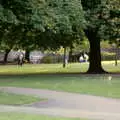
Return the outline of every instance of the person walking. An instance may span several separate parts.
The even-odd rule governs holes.
[[[82,55],[79,57],[79,61],[80,63],[84,62],[84,59]]]
[[[89,57],[85,52],[84,55],[85,62],[88,62]]]
[[[23,64],[24,55],[21,51],[18,56],[18,65],[22,66]]]

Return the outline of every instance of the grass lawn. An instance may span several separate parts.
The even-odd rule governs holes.
[[[63,69],[62,64],[26,64],[21,67],[22,66],[12,65],[0,66],[0,74],[28,74],[33,73],[31,74],[38,73],[68,73],[81,72],[85,72],[87,69],[88,68],[88,64],[84,64],[85,63],[81,64],[70,64],[66,66],[68,67],[64,68]],[[80,69],[81,68],[83,69]]]
[[[9,105],[16,105],[29,104],[35,102],[37,102],[42,100],[44,100],[37,97],[28,96],[22,95],[17,95],[3,92],[0,92],[0,104]],[[0,120],[2,120],[1,118]]]
[[[86,72],[88,68],[89,64],[87,63],[76,63],[72,64],[68,64],[66,68],[64,68],[63,69],[62,64],[39,64],[41,65],[35,64],[37,65],[33,64],[35,65],[31,64],[26,64],[22,66],[24,67],[22,67],[15,65],[1,65],[0,68],[0,74],[29,74],[33,73],[31,74],[40,73],[75,73]],[[104,69],[110,72],[120,72],[120,61],[118,62],[118,66],[116,66],[114,65],[114,61],[109,62],[111,61],[107,62],[102,62],[103,66]]]
[[[89,94],[93,95],[109,97],[116,98],[120,98],[120,78],[116,76],[113,76],[111,81],[109,81],[108,77],[110,76],[106,75],[94,75],[90,76],[82,75],[46,75],[18,75],[16,76],[1,76],[0,79],[0,86],[8,86],[21,87],[34,88],[43,89],[47,89],[61,91],[73,92],[78,93]]]
[[[28,114],[16,113],[0,113],[0,120],[85,120],[87,119],[82,119],[78,118],[80,119],[74,118],[66,118],[54,117],[39,115],[32,115]]]
[[[77,73],[84,72],[86,71],[88,67],[88,62],[87,64],[85,63],[79,64],[81,63],[76,63],[74,64],[70,64],[65,68],[66,69],[62,68],[62,64],[50,64],[30,65],[24,65],[23,67],[19,67],[16,65],[12,65],[0,66],[0,74],[3,76],[0,76],[0,86],[8,86],[23,87],[34,88],[47,89],[61,91],[73,92],[87,94],[116,98],[120,98],[120,82],[119,77],[116,76],[116,78],[114,75],[111,81],[108,80],[108,76],[110,75],[92,75],[87,76],[83,75],[70,75],[70,74],[66,76],[67,75],[40,75],[36,73]],[[110,72],[120,72],[120,61],[117,67],[115,66],[114,65],[114,61],[110,61],[112,62],[104,62],[102,63],[104,68]],[[6,75],[9,74],[11,75]]]

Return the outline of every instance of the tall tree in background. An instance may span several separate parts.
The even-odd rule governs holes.
[[[35,8],[37,7],[39,0],[18,0],[1,0],[0,3],[0,36],[1,40],[0,42],[2,50],[5,50],[4,64],[5,63],[7,62],[7,57],[11,49],[18,48],[18,49],[21,48],[23,49],[26,48],[28,52],[28,48],[29,50],[31,46],[32,45],[35,43],[31,40],[30,36],[32,36],[33,35],[28,35],[28,32],[33,31],[31,30],[35,29],[36,23],[35,24],[36,18],[34,21],[33,18],[35,17],[33,12],[35,12]],[[29,37],[29,41],[28,39]]]
[[[13,49],[17,49],[17,45],[19,38],[20,40],[21,35],[21,31],[20,31],[18,26],[12,25],[13,26],[9,26],[5,31],[2,36],[4,37],[1,37],[0,48],[5,51],[4,59],[3,63],[4,62],[5,65],[7,62],[8,55],[11,50]]]
[[[38,4],[37,5],[39,6],[34,8],[34,17],[32,17],[32,22],[34,23],[36,32],[35,38],[35,42],[36,46],[41,47],[41,46],[45,48],[56,49],[60,48],[62,45],[65,49],[65,54],[66,52],[66,47],[69,47],[74,41],[75,43],[75,39],[79,37],[83,34],[84,22],[85,24],[84,17],[82,7],[80,2],[78,1],[80,0],[59,0],[61,1],[55,0],[49,0],[45,1],[43,0]],[[64,65],[62,66],[65,66],[65,58],[64,61]],[[65,57],[67,55],[64,55],[64,59]]]
[[[50,0],[50,2],[49,4],[55,12],[53,19],[55,22],[53,28],[53,30],[55,34],[54,42],[59,46],[57,47],[63,46],[64,50],[64,54],[63,65],[64,68],[66,65],[66,64],[65,60],[67,56],[66,57],[67,47],[69,47],[79,38],[83,36],[83,31],[82,31],[85,26],[85,22],[82,8],[81,3],[80,4],[79,0],[64,0],[58,1],[54,0]]]
[[[110,13],[110,18],[109,22],[110,26],[107,32],[109,32],[110,35],[109,40],[111,44],[113,44],[115,54],[116,52],[115,59],[115,64],[117,67],[118,62],[117,62],[119,54],[120,39],[120,0],[112,0],[111,2],[110,0],[110,5],[109,6],[111,10]]]
[[[15,48],[16,47],[17,47],[18,40],[20,39],[21,35],[20,33],[23,31],[20,31],[22,26],[24,30],[24,28],[23,24],[29,24],[29,21],[28,21],[31,15],[30,2],[21,0],[20,1],[14,0],[8,1],[10,0],[1,0],[0,5],[0,28],[1,26],[0,34],[1,42],[0,40],[0,45],[3,51],[4,50],[5,50],[4,63],[8,62],[7,61],[7,58],[10,51],[10,50]]]
[[[110,39],[109,37],[111,43],[116,43],[117,46],[119,46],[120,42],[120,0],[112,0],[111,2],[110,0],[110,5],[109,6],[111,10],[110,13],[110,18],[109,22],[110,26],[109,31],[108,31],[110,35]]]

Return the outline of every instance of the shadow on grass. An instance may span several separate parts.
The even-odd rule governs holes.
[[[105,74],[88,74],[88,73],[82,73],[82,72],[81,73],[25,73],[25,74],[0,74],[0,82],[2,82],[2,81],[5,82],[5,80],[2,80],[2,78],[4,79],[4,78],[8,78],[8,79],[6,79],[6,82],[12,82],[13,80],[11,80],[9,78],[26,78],[26,77],[29,77],[29,78],[31,77],[31,78],[39,78],[39,77],[90,77],[90,78],[93,77],[94,78],[94,77],[102,77],[102,76],[115,76],[115,77],[120,77],[120,73],[105,73]]]

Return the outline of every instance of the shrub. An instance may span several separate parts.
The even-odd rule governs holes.
[[[106,52],[102,52],[101,54],[103,62],[104,61],[111,60],[115,60],[115,53]]]
[[[63,56],[61,55],[47,55],[49,56],[44,56],[41,61],[41,63],[62,63],[63,61]]]
[[[41,63],[52,63],[52,56],[45,56],[41,59]]]

